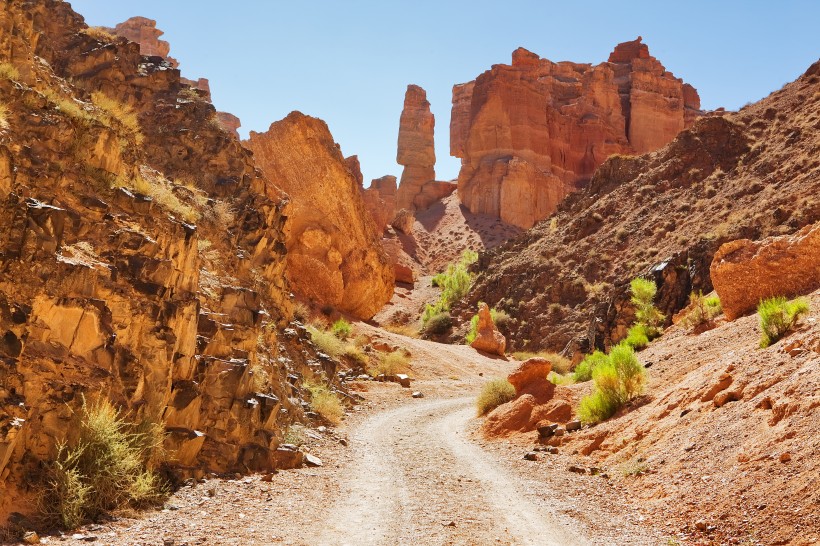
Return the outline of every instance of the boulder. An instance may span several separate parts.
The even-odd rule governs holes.
[[[475,340],[471,343],[471,347],[479,351],[504,356],[506,345],[506,338],[499,332],[494,323],[491,315],[490,308],[485,303],[481,303],[479,307],[477,333]]]
[[[697,92],[672,75],[654,58],[639,38],[617,46],[607,62],[595,66],[568,62],[554,63],[522,48],[512,53],[512,65],[497,64],[473,81],[453,87],[450,133],[450,154],[463,160],[457,183],[461,202],[472,212],[495,216],[507,223],[527,229],[556,210],[558,203],[569,193],[582,187],[605,159],[614,154],[636,154],[654,150],[670,142],[680,130],[691,125],[700,112]]]
[[[514,370],[508,375],[507,380],[512,384],[516,391],[516,396],[520,396],[525,393],[535,394],[533,391],[543,390],[547,385],[553,385],[546,379],[551,370],[551,363],[547,359],[535,357],[523,362]]]
[[[710,269],[711,280],[715,290],[720,298],[723,310],[728,320],[733,320],[755,309],[761,300],[776,296],[792,297],[808,293],[820,287],[820,222],[805,227],[793,235],[772,237],[759,241],[740,239],[723,244],[714,256]]]
[[[413,226],[415,222],[414,214],[406,209],[401,209],[396,214],[391,223],[392,226],[397,230],[405,234],[412,234]]]
[[[363,319],[370,319],[392,297],[394,280],[393,267],[380,243],[380,236],[362,200],[359,182],[342,155],[324,121],[294,111],[283,120],[273,123],[265,134],[252,132],[246,144],[254,153],[257,165],[268,178],[275,181],[291,198],[291,211],[287,220],[287,277],[293,290],[300,295],[321,305],[329,305]]]

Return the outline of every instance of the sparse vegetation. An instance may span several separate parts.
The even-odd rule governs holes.
[[[89,27],[81,30],[80,32],[100,42],[106,43],[110,43],[116,41],[117,37],[106,30],[102,27],[94,26],[96,27]]]
[[[491,380],[484,384],[476,402],[479,417],[484,415],[501,405],[512,400],[515,396],[515,390],[512,384],[504,378],[498,378]]]
[[[599,362],[592,371],[592,379],[594,383],[594,390],[591,394],[582,398],[578,410],[578,415],[582,422],[589,424],[594,424],[609,418],[621,407],[629,401],[642,393],[646,382],[646,371],[638,360],[633,348],[625,344],[621,344],[613,348],[606,361]]]
[[[438,301],[433,304],[426,304],[422,318],[424,326],[434,316],[449,311],[452,304],[462,298],[468,291],[472,282],[472,276],[468,270],[469,266],[479,258],[477,253],[468,249],[463,252],[459,261],[455,264],[450,264],[445,272],[437,274],[432,280],[432,284],[442,288],[442,292]]]
[[[384,325],[384,329],[389,332],[413,338],[420,338],[420,333],[417,327],[413,325],[407,324],[389,324],[385,326]],[[428,322],[428,326],[430,326],[430,322]]]
[[[573,375],[569,374],[560,374],[552,371],[548,374],[547,378],[550,382],[557,386],[564,385],[569,385],[574,383]]]
[[[369,372],[373,377],[383,374],[387,376],[391,376],[405,372],[409,363],[409,359],[402,350],[398,350],[386,354],[382,354],[377,358],[374,366]]]
[[[660,335],[661,331],[661,327],[665,318],[663,314],[654,306],[654,302],[657,292],[657,287],[654,281],[641,278],[634,278],[630,284],[631,302],[635,305],[637,322],[646,326],[646,334],[650,341]]]
[[[338,338],[342,340],[346,340],[351,334],[352,330],[350,323],[343,318],[339,318],[338,320],[334,322],[331,329],[333,334]]]
[[[446,333],[452,326],[452,320],[449,312],[440,312],[428,317],[424,324],[423,329],[425,333],[435,335],[441,335]]]
[[[341,402],[337,394],[331,390],[326,384],[322,383],[305,382],[304,387],[309,391],[311,398],[310,403],[311,409],[317,413],[330,423],[337,426],[341,421],[344,414],[344,410]]]
[[[164,429],[157,423],[148,420],[138,425],[127,422],[116,408],[107,399],[90,403],[84,401],[77,415],[77,440],[68,444],[59,444],[56,460],[49,469],[48,486],[43,499],[43,512],[47,519],[64,527],[72,528],[109,510],[126,506],[138,507],[150,505],[163,499],[168,491],[154,471],[162,456],[160,451],[164,436]]]
[[[649,327],[641,323],[637,323],[628,330],[627,337],[621,342],[637,350],[641,349],[647,346],[650,342]]]
[[[109,128],[120,129],[128,135],[138,147],[142,144],[144,140],[141,130],[137,114],[131,107],[120,102],[99,91],[92,93],[91,98],[92,102],[101,112],[97,119]]]
[[[192,206],[180,200],[173,191],[174,185],[168,180],[157,173],[144,172],[129,180],[120,179],[115,182],[114,187],[126,187],[138,193],[151,197],[157,204],[175,214],[187,223],[196,223],[200,217],[200,213]]]
[[[13,80],[19,80],[20,76],[19,71],[10,63],[5,62],[0,64],[0,79]]]
[[[721,304],[718,296],[705,297],[701,291],[690,293],[690,309],[680,322],[682,327],[688,329],[694,329],[703,325],[710,326],[713,324],[714,318],[721,314],[722,310]]]
[[[87,125],[92,123],[94,118],[90,113],[82,107],[72,98],[64,97],[52,88],[46,88],[42,93],[45,98],[56,107],[59,111],[80,122]]]
[[[295,302],[293,309],[293,315],[294,319],[300,322],[307,322],[310,318],[311,312],[309,306],[301,302]]]
[[[345,345],[340,339],[330,332],[329,332],[312,325],[307,327],[313,343],[318,347],[320,351],[334,358],[339,358],[344,351]]]
[[[775,297],[761,301],[757,308],[757,312],[759,316],[762,333],[760,348],[766,348],[780,339],[787,333],[793,329],[802,317],[809,313],[809,302],[804,298],[799,298],[789,301],[784,297]]]
[[[596,350],[591,354],[586,356],[575,368],[573,372],[573,377],[576,382],[583,382],[591,380],[593,371],[599,365],[608,361],[608,357],[605,353]]]

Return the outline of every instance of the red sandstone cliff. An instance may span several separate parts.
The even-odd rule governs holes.
[[[631,154],[652,151],[668,143],[678,132],[691,124],[699,111],[699,99],[695,89],[676,78],[651,56],[640,37],[635,41],[618,44],[607,62],[595,66],[568,62],[553,63],[521,48],[512,53],[512,65],[495,65],[472,82],[454,86],[450,132],[451,154],[462,159],[458,185],[460,199],[472,212],[494,215],[508,223],[527,228],[552,213],[567,194],[583,186],[597,166],[613,153]]]

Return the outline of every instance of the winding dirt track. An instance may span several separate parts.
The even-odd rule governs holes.
[[[525,491],[519,478],[511,475],[465,436],[468,421],[474,414],[474,397],[423,401],[380,414],[366,421],[352,436],[357,462],[341,486],[341,494],[331,511],[324,530],[316,539],[316,544],[508,544],[567,545],[588,543],[545,512],[533,493]]]

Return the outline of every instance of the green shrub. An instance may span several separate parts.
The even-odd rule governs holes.
[[[320,415],[330,423],[336,425],[340,423],[345,411],[337,394],[329,389],[327,385],[321,383],[305,382],[304,387],[309,391],[311,398],[310,403],[311,409]]]
[[[575,382],[583,382],[591,380],[593,371],[597,366],[608,361],[608,356],[602,352],[595,350],[592,354],[588,355],[578,364],[573,372],[573,377]]]
[[[799,298],[789,301],[784,297],[775,297],[761,301],[757,308],[762,332],[760,347],[765,348],[779,340],[788,332],[794,328],[800,319],[809,312],[809,302],[804,298]]]
[[[350,335],[352,330],[350,323],[343,318],[340,318],[332,324],[332,331],[334,335],[338,338],[343,340],[347,339]]]
[[[108,400],[102,400],[89,404],[84,399],[78,415],[78,437],[75,443],[59,445],[56,460],[49,470],[48,486],[44,496],[43,510],[46,517],[61,526],[72,528],[109,510],[126,506],[140,507],[161,501],[167,494],[167,489],[153,470],[162,458],[161,446],[164,439],[164,430],[160,424],[149,421],[136,425],[127,422]]]
[[[427,321],[434,316],[449,311],[452,304],[462,298],[468,292],[472,282],[472,276],[468,270],[469,266],[479,258],[477,253],[468,249],[463,252],[459,262],[448,265],[447,270],[433,277],[432,284],[442,288],[442,292],[437,302],[433,304],[427,304],[421,319],[425,326]]]
[[[646,371],[638,360],[633,348],[625,344],[621,344],[613,348],[606,361],[601,361],[592,369],[592,379],[594,383],[594,389],[592,394],[585,397],[581,400],[578,410],[578,416],[584,423],[591,424],[597,423],[610,417],[621,407],[629,401],[642,393],[646,383]]]
[[[649,342],[660,335],[662,326],[665,316],[655,307],[653,303],[657,293],[657,287],[653,281],[641,278],[636,278],[631,281],[630,285],[631,301],[636,307],[636,318],[637,322],[646,326],[646,331]]]
[[[570,374],[559,374],[553,371],[551,371],[548,375],[547,379],[556,386],[567,385],[573,384],[574,382],[573,376]]]
[[[701,291],[690,293],[690,309],[685,316],[681,319],[680,323],[683,328],[692,329],[702,325],[711,325],[714,318],[718,316],[722,311],[722,307],[718,296],[705,297]]]
[[[630,328],[625,339],[621,342],[637,350],[644,348],[649,344],[650,338],[650,328],[641,323],[637,323]]]
[[[425,333],[436,335],[444,335],[452,326],[452,320],[450,314],[447,312],[440,312],[429,317],[424,323],[423,329]]]
[[[497,378],[489,381],[483,386],[476,403],[479,416],[484,415],[499,406],[514,399],[515,395],[515,389],[511,383],[503,378]]]

